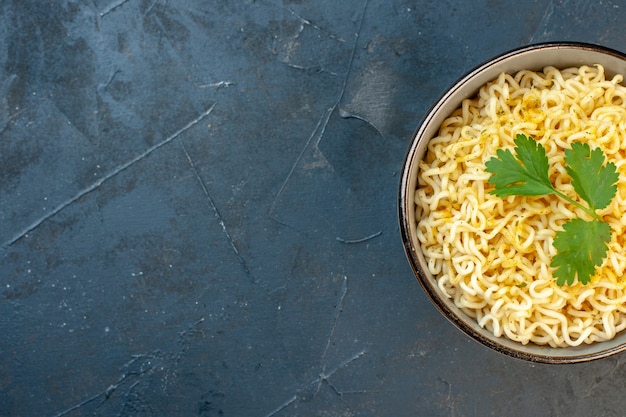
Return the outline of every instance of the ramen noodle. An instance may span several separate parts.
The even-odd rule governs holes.
[[[538,72],[525,70],[512,74],[502,73],[493,81],[483,86],[473,98],[465,100],[442,124],[437,136],[430,140],[425,157],[420,163],[416,196],[417,212],[417,235],[430,272],[436,279],[440,292],[453,299],[458,307],[498,337],[504,336],[524,344],[532,343],[557,347],[575,346],[609,340],[626,327],[626,279],[622,279],[626,266],[626,181],[626,87],[621,85],[622,75],[607,77],[601,65],[561,69],[547,67]],[[565,222],[575,217],[588,218],[583,211],[554,195],[498,197],[488,193],[494,187],[488,183],[491,174],[485,171],[485,163],[501,148],[514,150],[514,137],[520,133],[533,137],[545,147],[550,166],[550,180],[555,187],[579,202],[565,168],[564,152],[574,142],[586,142],[593,148],[601,147],[609,161],[616,163],[619,176],[617,194],[609,206],[597,212],[611,227],[611,239],[607,256],[586,285],[576,282],[572,285],[557,286],[550,263],[557,250],[552,246],[555,236]]]

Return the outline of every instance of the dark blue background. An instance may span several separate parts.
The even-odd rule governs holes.
[[[626,5],[619,1],[567,1],[247,0],[62,0],[58,1],[10,0],[0,4],[0,412],[1,416],[560,416],[622,416],[625,372],[622,355],[582,365],[555,366],[532,364],[502,356],[469,340],[437,313],[413,277],[400,242],[396,204],[400,169],[411,135],[431,103],[460,75],[492,56],[529,43],[563,40],[590,42],[625,50]]]

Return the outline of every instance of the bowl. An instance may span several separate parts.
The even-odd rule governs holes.
[[[399,219],[401,236],[409,263],[420,285],[434,305],[446,319],[472,339],[489,348],[514,358],[539,363],[562,364],[584,362],[611,356],[626,349],[626,331],[619,333],[611,340],[570,347],[552,347],[529,343],[525,345],[502,336],[498,337],[486,329],[479,326],[476,320],[470,317],[454,304],[453,300],[444,296],[438,287],[435,279],[429,272],[416,233],[416,205],[415,200],[418,165],[426,152],[428,141],[436,135],[441,124],[451,113],[461,105],[462,100],[474,96],[480,87],[497,77],[501,72],[512,73],[525,69],[539,71],[546,66],[553,66],[559,69],[575,66],[599,64],[603,65],[608,79],[615,74],[626,75],[626,55],[618,51],[598,45],[574,42],[553,42],[524,46],[499,55],[474,68],[449,87],[427,112],[413,136],[403,164],[399,195]]]

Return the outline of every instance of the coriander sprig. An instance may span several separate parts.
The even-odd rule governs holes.
[[[576,278],[583,284],[588,283],[595,270],[602,262],[606,255],[611,236],[611,228],[596,211],[609,206],[617,191],[618,174],[615,164],[611,162],[605,163],[605,155],[599,147],[593,150],[585,143],[573,143],[571,149],[565,150],[565,168],[572,180],[572,186],[586,206],[568,196],[554,187],[549,178],[549,163],[544,147],[532,138],[523,134],[517,134],[515,141],[515,155],[508,149],[498,149],[495,156],[486,162],[486,171],[492,174],[488,182],[496,186],[490,193],[500,197],[515,195],[528,196],[556,195],[584,211],[593,220],[572,219],[563,224],[563,230],[557,232],[553,244],[557,251],[551,263],[558,285],[573,284]]]

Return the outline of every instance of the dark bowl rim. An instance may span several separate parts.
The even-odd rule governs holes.
[[[402,164],[402,173],[399,184],[398,217],[400,232],[404,250],[412,270],[419,284],[427,296],[439,312],[458,329],[478,343],[504,355],[525,361],[548,364],[571,364],[591,361],[607,357],[626,350],[626,343],[592,353],[564,356],[529,353],[500,344],[489,339],[465,324],[446,304],[442,299],[434,294],[425,282],[427,278],[421,269],[415,256],[410,233],[408,216],[405,209],[408,192],[409,169],[412,164],[417,146],[419,142],[420,134],[445,100],[478,73],[510,57],[530,51],[541,49],[557,49],[562,48],[588,50],[613,56],[626,62],[626,54],[615,49],[594,43],[565,41],[546,42],[534,43],[508,50],[484,61],[466,72],[449,86],[434,102],[424,114],[412,136]],[[560,348],[551,348],[556,350]]]

